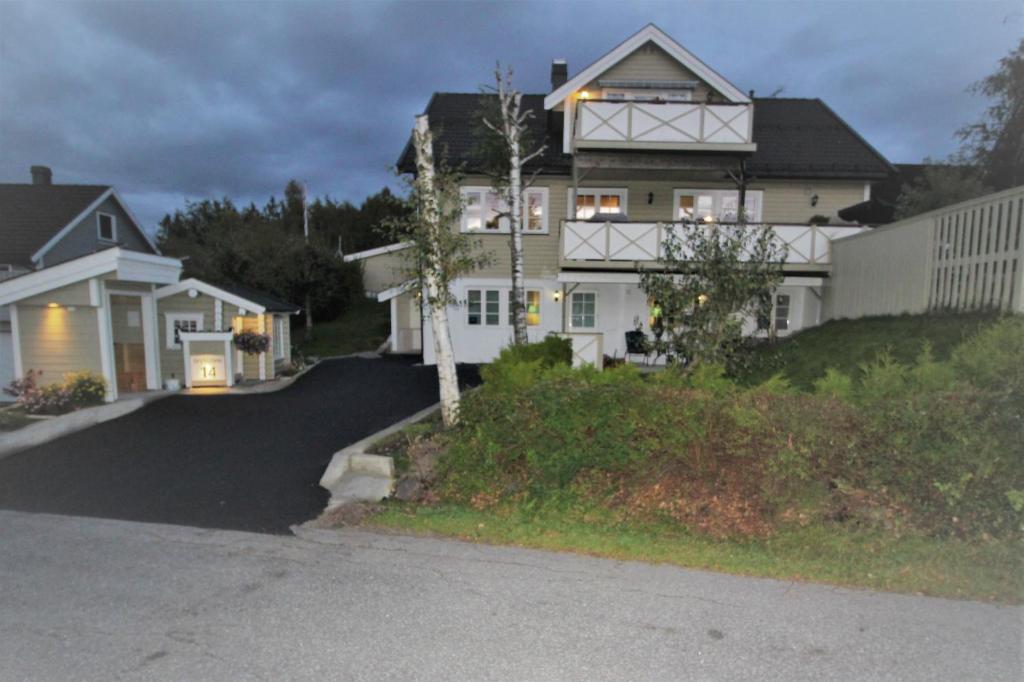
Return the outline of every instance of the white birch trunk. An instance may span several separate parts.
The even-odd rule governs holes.
[[[460,398],[457,374],[447,316],[447,292],[442,290],[440,273],[445,266],[441,254],[433,247],[426,255],[424,285],[433,333],[435,356],[438,374],[443,423],[447,426],[455,425],[458,421]],[[432,147],[432,139],[427,115],[416,116],[416,127],[414,135],[417,169],[417,181],[423,201],[423,220],[433,234],[451,227],[440,224],[440,215],[434,183],[434,167]],[[438,240],[432,239],[430,244],[436,244]]]
[[[521,128],[516,122],[519,116],[521,93],[503,93],[511,100],[509,110],[505,110],[505,123],[509,141],[510,161],[510,224],[514,341],[516,345],[528,344],[525,293],[524,261],[523,254],[523,203],[522,164],[520,144],[521,136]]]

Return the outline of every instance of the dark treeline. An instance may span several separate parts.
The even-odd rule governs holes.
[[[254,204],[239,208],[228,198],[190,202],[161,221],[158,242],[163,253],[184,259],[184,275],[223,285],[237,284],[259,289],[300,306],[311,305],[314,321],[334,320],[357,297],[362,295],[361,273],[358,264],[345,264],[340,255],[384,245],[389,241],[378,228],[389,219],[400,216],[406,211],[406,204],[387,189],[369,197],[358,207],[347,201],[338,202],[327,197],[312,199],[308,203],[309,239],[304,236],[302,188],[298,182],[290,181],[281,200],[273,197],[260,209]]]

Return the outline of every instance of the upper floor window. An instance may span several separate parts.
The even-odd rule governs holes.
[[[588,220],[598,214],[624,214],[627,210],[627,189],[579,188],[576,192],[576,205],[575,216],[568,216],[579,220]],[[569,192],[571,197],[572,190],[570,187]]]
[[[116,241],[116,216],[104,213],[97,213],[97,230],[98,238],[103,241]]]
[[[492,189],[483,187],[463,187],[461,191],[464,206],[461,221],[461,231],[466,232],[483,232],[506,233],[510,230],[507,204],[503,198]],[[548,232],[548,189],[544,187],[532,187],[524,191],[523,202],[523,232],[542,234]]]
[[[710,219],[723,222],[734,222],[738,220],[738,190],[679,189],[674,191],[674,220],[682,221],[687,220],[704,221]],[[747,190],[745,200],[746,218],[747,222],[759,223],[762,219],[761,210],[763,192],[758,190]]]

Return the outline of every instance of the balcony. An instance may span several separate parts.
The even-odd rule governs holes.
[[[616,223],[565,220],[561,224],[561,240],[560,263],[562,268],[621,270],[632,270],[639,264],[654,265],[662,253],[662,244],[673,222],[626,222]],[[819,272],[831,268],[831,244],[833,240],[857,234],[869,228],[854,226],[819,226],[774,224],[771,228],[786,246],[785,269],[789,271]]]
[[[753,104],[664,103],[619,101],[580,101],[577,105],[573,139],[575,149],[673,150],[751,152],[757,150],[752,138],[753,120]]]

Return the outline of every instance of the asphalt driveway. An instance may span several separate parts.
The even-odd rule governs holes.
[[[0,460],[0,509],[53,513],[259,532],[287,533],[289,526],[316,517],[327,503],[327,494],[317,484],[333,452],[438,401],[436,370],[400,358],[370,359],[349,358],[325,361],[285,389],[274,393],[243,395],[176,396],[157,401],[136,412]],[[477,375],[473,367],[459,367],[463,382],[476,383]]]

